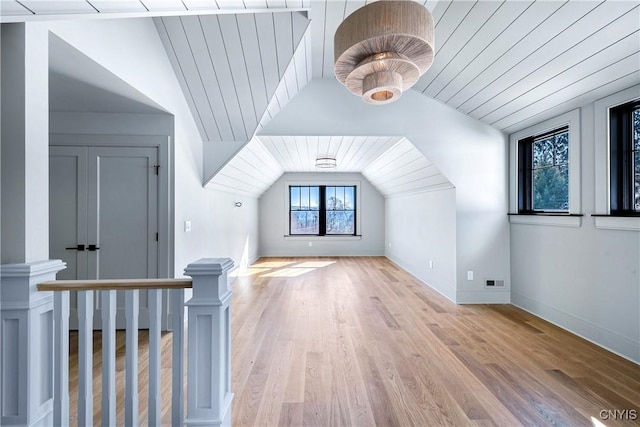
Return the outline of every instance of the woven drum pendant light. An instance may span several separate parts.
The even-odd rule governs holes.
[[[403,92],[413,86],[432,64],[434,56],[434,32],[432,16],[427,9],[420,4],[407,0],[381,0],[362,7],[347,17],[337,29],[334,39],[334,69],[337,79],[353,93],[362,97],[365,102],[373,104],[385,104],[398,100]]]

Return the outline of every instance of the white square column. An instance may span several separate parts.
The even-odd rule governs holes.
[[[6,23],[1,25],[0,72],[1,89],[0,94],[0,134],[1,160],[0,193],[1,201],[0,264],[27,263],[49,259],[49,90],[48,29],[41,23]]]
[[[233,396],[231,389],[231,309],[230,304],[232,293],[228,288],[227,272],[233,267],[232,259],[202,259],[188,265],[185,269],[185,275],[193,277],[193,297],[185,304],[188,308],[188,376],[187,417],[184,422],[188,426],[231,426],[231,407]]]

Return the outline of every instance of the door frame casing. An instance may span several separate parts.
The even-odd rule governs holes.
[[[158,278],[169,278],[174,277],[174,259],[172,255],[174,251],[173,216],[172,202],[173,198],[171,181],[173,169],[171,154],[171,138],[167,135],[120,135],[84,134],[51,134],[49,144],[51,146],[117,147],[157,147],[159,159],[158,206],[158,230],[159,234],[158,249]]]

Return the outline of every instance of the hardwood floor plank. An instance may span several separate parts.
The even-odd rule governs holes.
[[[361,329],[357,326],[343,325],[339,329],[339,334],[335,349],[332,353],[332,362],[334,365],[334,371],[344,379],[344,385],[346,389],[346,397],[350,412],[350,425],[374,425],[371,407],[368,399],[355,348],[361,343],[362,336],[360,333]]]
[[[289,375],[288,369],[292,362],[293,358],[293,341],[278,340],[273,352],[279,356],[271,366],[266,384],[263,396],[257,415],[257,419],[265,420],[265,425],[276,425],[280,417],[281,408],[284,398],[284,393]]]
[[[376,312],[381,318],[387,327],[393,329],[401,329],[393,315],[389,311],[386,306],[382,302],[379,297],[370,297],[370,299]]]
[[[532,409],[526,400],[522,399],[509,385],[503,382],[492,372],[486,367],[480,364],[470,355],[466,351],[457,348],[452,350],[455,354],[467,367],[482,382],[522,424],[529,425],[546,425],[546,420],[538,415],[539,414]]]
[[[591,392],[599,396],[603,396],[610,409],[632,409],[638,406],[639,400],[631,400],[626,397],[621,396],[617,391],[615,387],[609,387],[590,377],[586,377],[584,378],[577,378],[577,382],[583,387],[587,389]]]
[[[292,354],[292,359],[288,369],[289,374],[287,380],[283,398],[283,404],[288,403],[304,403],[304,397],[305,376],[306,362],[306,344],[304,340],[297,339],[293,341]],[[299,325],[305,325],[301,321]]]
[[[373,357],[366,352],[362,347],[357,352],[357,356],[360,362],[360,369],[365,385],[365,387],[376,425],[381,425],[396,426],[401,425],[394,408],[390,405],[391,401],[383,382],[380,373]]]
[[[457,341],[453,338],[449,332],[443,328],[436,324],[429,324],[428,326],[431,331],[444,345],[448,346],[455,345],[455,346],[459,345]]]
[[[553,388],[553,390],[564,398],[574,409],[582,414],[586,418],[590,418],[599,413],[604,408],[608,408],[612,405],[601,397],[584,387],[576,380],[568,376],[563,372],[559,370],[549,370],[546,374],[554,380],[545,382]],[[619,423],[609,420],[606,424],[607,426],[614,425],[619,425]]]
[[[294,427],[303,425],[303,402],[296,402],[294,403],[283,403],[278,424],[279,426],[288,427]]]
[[[308,426],[325,426],[329,424],[328,402],[331,396],[329,392],[330,390],[324,382],[323,377],[324,354],[321,352],[308,352],[306,358],[305,381],[305,387],[303,407],[303,425]]]
[[[487,367],[499,380],[508,385],[531,406],[540,417],[547,421],[544,424],[561,426],[577,422],[578,424],[583,425],[588,424],[589,420],[585,418],[577,411],[565,402],[561,397],[542,385],[534,378],[515,366],[510,366],[506,368],[497,364],[488,364]]]

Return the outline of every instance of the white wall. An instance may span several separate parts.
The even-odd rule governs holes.
[[[388,197],[385,201],[385,226],[386,238],[385,255],[395,263],[454,302],[456,298],[456,199],[455,189],[447,189],[402,196]],[[432,269],[428,261],[432,261]]]
[[[208,252],[213,257],[230,257],[235,260],[236,267],[243,269],[252,264],[259,257],[259,240],[258,229],[259,215],[258,208],[259,204],[257,198],[209,189],[203,190],[208,193],[209,207],[208,214],[211,222],[206,239],[208,243]],[[242,202],[242,207],[236,207],[235,202]]]
[[[583,212],[582,225],[578,228],[536,225],[511,224],[512,300],[514,304],[632,360],[640,363],[640,232],[600,229],[595,227],[594,218],[589,215],[595,212],[595,146],[607,141],[596,141],[594,134],[594,103],[581,107],[582,161],[582,200]]]
[[[142,19],[72,21],[42,23],[58,36],[138,90],[175,117],[173,150],[175,170],[174,204],[175,246],[175,276],[181,276],[183,268],[190,262],[203,257],[231,257],[238,265],[244,256],[244,244],[248,239],[250,243],[249,253],[257,253],[257,200],[244,200],[246,208],[242,216],[238,216],[233,205],[229,206],[228,201],[236,197],[203,188],[202,163],[202,141],[183,94],[152,20]],[[184,223],[187,219],[192,222],[192,232],[184,232]],[[135,123],[127,123],[125,127],[130,130],[136,128]],[[231,218],[235,220],[233,227],[229,227],[227,221]],[[62,131],[58,125],[54,123],[53,128],[57,131]],[[119,133],[116,128],[109,131]],[[166,131],[159,126],[160,132]]]
[[[260,256],[384,256],[384,230],[385,204],[383,196],[360,173],[327,173],[285,173],[259,198]],[[308,183],[334,185],[359,183],[359,206],[358,215],[360,237],[333,236],[314,237],[306,236],[284,237],[288,232],[288,188],[285,183],[294,183],[301,185]]]
[[[367,105],[350,93],[334,79],[315,79],[260,132],[266,135],[292,135],[405,136],[431,161],[456,188],[456,303],[470,303],[509,302],[510,261],[509,244],[507,166],[507,143],[505,135],[496,129],[412,90],[407,91],[398,102],[382,106]],[[504,279],[505,289],[499,292],[484,287],[484,278]],[[467,270],[475,271],[474,280],[466,281]]]

